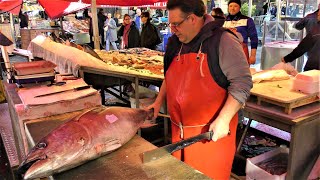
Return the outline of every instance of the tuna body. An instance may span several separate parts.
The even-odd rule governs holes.
[[[118,107],[102,108],[96,108],[82,114],[63,124],[55,129],[35,145],[19,168],[20,172],[24,173],[24,179],[31,179],[50,176],[50,175],[70,169],[102,156],[111,152],[121,147],[133,137],[144,122],[152,116],[153,112],[140,109],[135,109]]]

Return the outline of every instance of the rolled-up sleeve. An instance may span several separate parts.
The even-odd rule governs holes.
[[[233,35],[225,31],[221,37],[219,49],[219,63],[222,70],[224,74],[227,78],[230,83],[228,89],[228,93],[232,95],[240,104],[244,104],[250,95],[250,91],[253,85],[252,83],[252,79],[247,61],[241,45],[238,39]]]

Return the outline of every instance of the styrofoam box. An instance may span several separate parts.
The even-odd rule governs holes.
[[[307,71],[297,74],[293,81],[292,86],[292,90],[297,91],[303,92],[304,93],[311,94],[316,93],[320,91],[320,70],[309,70],[311,71]]]
[[[283,153],[289,154],[289,150],[288,148],[280,147],[276,149],[262,154],[258,156],[252,158],[248,158],[246,164],[246,180],[253,180],[251,179],[260,180],[285,180],[286,173],[285,173],[281,175],[273,175],[257,166],[256,164],[272,157],[278,154]]]

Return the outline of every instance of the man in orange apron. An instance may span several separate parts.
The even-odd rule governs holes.
[[[154,108],[156,117],[165,98],[167,98],[168,108],[172,123],[172,142],[174,142],[197,135],[204,132],[213,131],[214,133],[212,141],[205,141],[196,143],[180,151],[175,152],[174,156],[210,177],[214,179],[229,179],[233,160],[235,152],[235,145],[236,127],[238,122],[237,113],[240,108],[245,102],[250,93],[252,86],[252,81],[247,62],[240,43],[237,37],[218,26],[210,15],[205,15],[205,7],[202,0],[169,0],[167,4],[169,15],[170,28],[174,34],[169,40],[165,56],[165,79],[162,84],[159,94],[155,102],[148,108]],[[231,134],[227,135],[230,129]]]

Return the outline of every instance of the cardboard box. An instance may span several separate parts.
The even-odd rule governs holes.
[[[252,158],[248,158],[247,160],[246,167],[246,179],[249,180],[253,179],[258,180],[285,180],[286,173],[284,173],[280,175],[275,175],[271,174],[265,170],[259,167],[257,164],[261,162],[276,156],[282,153],[289,155],[289,150],[288,148],[280,147],[276,149],[262,154],[258,156]]]

